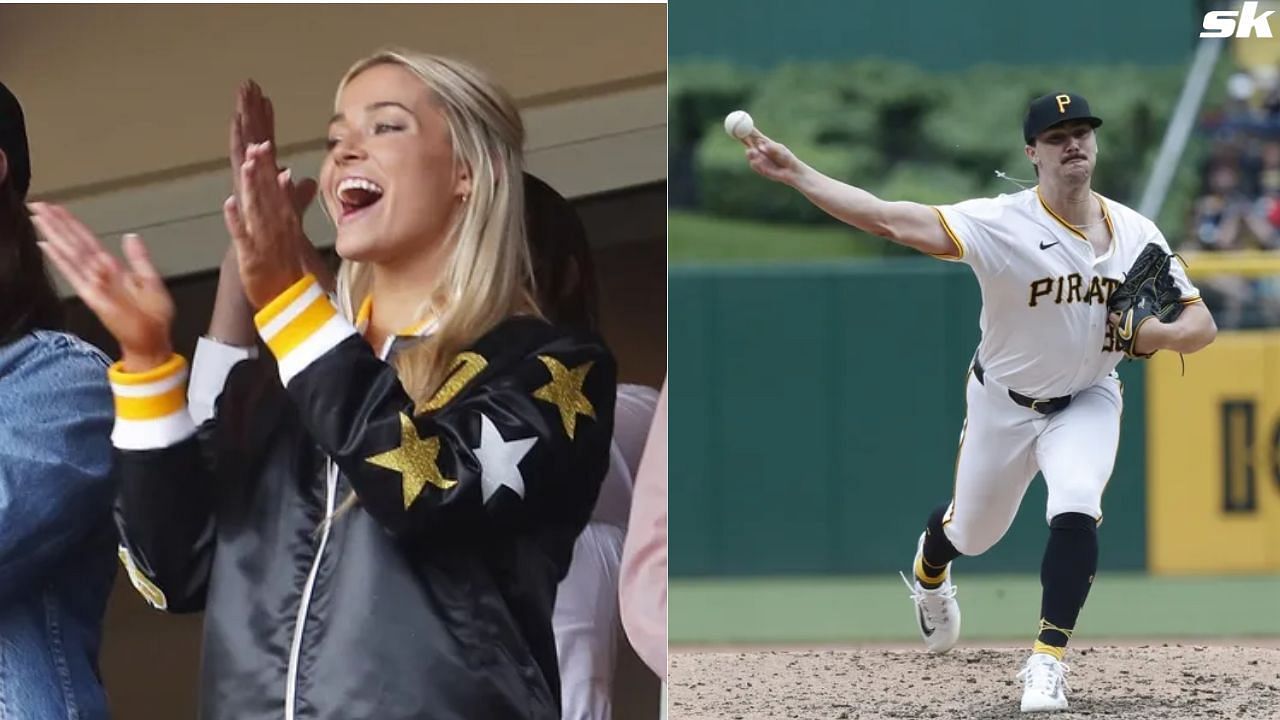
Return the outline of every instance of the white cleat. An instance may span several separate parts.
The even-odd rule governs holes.
[[[956,598],[956,588],[951,582],[949,570],[948,574],[942,585],[935,589],[926,589],[917,581],[910,580],[900,571],[900,575],[910,591],[916,610],[916,621],[923,641],[930,652],[944,654],[954,647],[959,638],[961,623],[960,607]],[[916,557],[913,563],[913,580],[916,565],[922,554],[924,537],[922,533],[918,546]]]
[[[1017,676],[1024,681],[1024,692],[1021,703],[1021,712],[1051,712],[1068,709],[1068,702],[1066,696],[1067,684],[1065,676],[1069,671],[1069,666],[1050,655],[1043,653],[1033,653]]]

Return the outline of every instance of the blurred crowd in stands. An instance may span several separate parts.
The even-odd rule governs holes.
[[[1249,73],[1241,72],[1229,77],[1226,103],[1203,114],[1201,127],[1211,144],[1201,177],[1202,186],[1194,207],[1194,218],[1180,250],[1187,251],[1272,250],[1280,248],[1280,68],[1264,66]],[[1221,328],[1280,327],[1280,277],[1250,277],[1221,275],[1196,279]]]

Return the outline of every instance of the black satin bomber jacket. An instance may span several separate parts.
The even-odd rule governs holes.
[[[199,714],[206,720],[327,719],[538,720],[560,717],[559,682],[551,619],[557,584],[567,571],[574,540],[587,522],[607,468],[616,382],[615,362],[600,340],[575,336],[534,318],[510,318],[456,359],[453,373],[432,401],[416,409],[391,366],[381,361],[359,335],[346,336],[282,385],[270,355],[237,363],[217,403],[215,417],[182,441],[160,449],[116,450],[123,485],[116,508],[122,556],[139,591],[168,612],[205,612]],[[326,507],[340,506],[354,491],[359,503],[324,527]],[[327,457],[341,470],[330,491]]]

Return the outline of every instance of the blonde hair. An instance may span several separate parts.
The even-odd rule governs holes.
[[[521,313],[538,315],[531,258],[526,239],[523,180],[524,125],[511,97],[478,69],[457,60],[402,50],[382,50],[353,64],[339,83],[334,105],[350,80],[371,67],[386,64],[401,66],[421,79],[446,118],[455,164],[462,163],[470,172],[472,188],[449,229],[441,267],[433,287],[424,288],[423,300],[414,318],[420,323],[433,315],[437,322],[430,339],[397,353],[392,362],[415,405],[424,405],[447,376],[451,359],[506,318]],[[364,263],[343,260],[338,272],[337,295],[341,311],[352,322],[372,287],[372,269]]]
[[[334,106],[346,86],[354,77],[374,66],[390,64],[405,68],[421,79],[446,118],[455,164],[463,163],[470,172],[471,190],[448,230],[442,265],[433,286],[424,288],[423,299],[415,314],[415,324],[434,316],[436,324],[430,338],[398,352],[391,360],[405,389],[416,406],[423,407],[448,376],[453,358],[505,319],[519,313],[539,316],[531,258],[526,236],[523,161],[524,126],[512,98],[478,69],[456,60],[402,50],[382,50],[353,64],[339,83]],[[337,276],[337,297],[340,310],[352,323],[373,285],[372,267],[360,262],[342,260]],[[341,517],[358,501],[354,492],[337,509],[331,519]],[[317,533],[330,521],[324,520]]]

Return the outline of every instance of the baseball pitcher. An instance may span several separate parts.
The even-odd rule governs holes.
[[[1103,495],[1116,458],[1123,399],[1115,367],[1124,356],[1146,358],[1161,350],[1193,354],[1215,338],[1216,324],[1155,224],[1131,209],[1090,190],[1098,150],[1097,129],[1103,124],[1080,95],[1057,91],[1031,101],[1024,119],[1025,154],[1036,170],[1038,186],[1020,192],[936,207],[904,201],[891,202],[817,172],[780,144],[755,131],[743,140],[749,165],[762,176],[789,185],[840,221],[940,259],[965,263],[973,270],[982,292],[981,337],[967,380],[967,413],[960,437],[953,496],[930,515],[916,548],[910,587],[915,619],[928,650],[944,654],[958,641],[961,617],[949,565],[958,557],[980,555],[1006,533],[1033,477],[1042,472],[1048,488],[1046,515],[1049,531],[1041,572],[1043,590],[1038,636],[1019,676],[1024,682],[1022,711],[1053,711],[1067,708],[1064,653],[1096,572]]]

